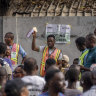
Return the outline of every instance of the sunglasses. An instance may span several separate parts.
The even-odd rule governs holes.
[[[23,72],[19,72],[15,71],[12,73],[16,74],[21,73]]]

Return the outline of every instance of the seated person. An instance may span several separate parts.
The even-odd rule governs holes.
[[[71,68],[73,69],[69,69],[67,72],[67,74],[68,78],[67,76],[68,84],[67,89],[65,91],[65,95],[68,96],[76,96],[81,94],[81,91],[77,90],[76,86],[79,76],[79,71],[77,69]]]
[[[18,65],[13,72],[13,76],[14,80],[16,78],[21,78],[25,76],[24,65]]]
[[[62,64],[61,73],[62,71],[65,75],[66,72],[69,68],[70,67],[69,62],[69,57],[67,55],[63,55],[62,60]]]

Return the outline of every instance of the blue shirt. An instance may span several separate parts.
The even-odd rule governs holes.
[[[47,92],[43,93],[38,96],[49,96],[51,95]],[[63,93],[59,93],[59,96],[64,96],[64,94]]]
[[[27,55],[25,51],[20,44],[19,49],[19,53],[22,57],[23,58]],[[8,46],[10,47],[11,50],[12,48],[12,46]]]
[[[96,47],[89,49],[89,51],[85,59],[84,63],[84,67],[90,68],[91,65],[95,63],[96,63]]]

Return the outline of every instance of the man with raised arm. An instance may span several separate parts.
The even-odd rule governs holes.
[[[43,76],[45,75],[45,63],[48,58],[52,58],[55,59],[56,63],[58,65],[59,69],[62,63],[62,55],[61,50],[58,49],[54,46],[55,42],[55,37],[56,36],[52,35],[47,36],[47,45],[45,46],[41,46],[37,47],[36,44],[36,32],[34,31],[33,35],[32,33],[33,37],[32,44],[32,49],[33,51],[42,52],[43,53],[42,58],[40,69],[40,75]]]

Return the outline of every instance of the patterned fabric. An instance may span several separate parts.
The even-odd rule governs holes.
[[[48,58],[52,58],[55,59],[56,63],[61,52],[61,50],[57,49],[57,48],[53,50],[54,51],[50,54],[49,55],[49,50],[47,45],[44,49],[43,53],[42,60],[40,68],[40,75],[43,76],[45,75],[45,63]]]
[[[12,53],[13,52],[12,51],[16,54],[14,55],[13,53],[13,57],[16,57],[14,58],[12,59],[12,54],[11,54],[11,56],[11,57],[8,57],[11,58],[12,60],[12,63],[14,65],[16,65],[18,62],[18,55],[19,53],[22,57],[23,58],[27,55],[25,51],[22,47],[21,45],[13,43],[15,44],[13,46],[9,46],[11,50],[11,52]],[[17,52],[16,53],[16,51],[17,51]],[[14,61],[15,61],[15,62],[14,63]]]
[[[41,94],[42,91],[45,85],[45,81],[44,78],[43,78],[39,76],[24,76],[22,79],[24,82],[29,84],[27,87],[27,88],[29,91],[29,96],[39,96],[37,95]]]
[[[11,56],[9,58],[11,59],[12,63],[12,65],[16,65],[18,60],[18,55],[19,49],[19,45],[14,43],[11,49]]]

